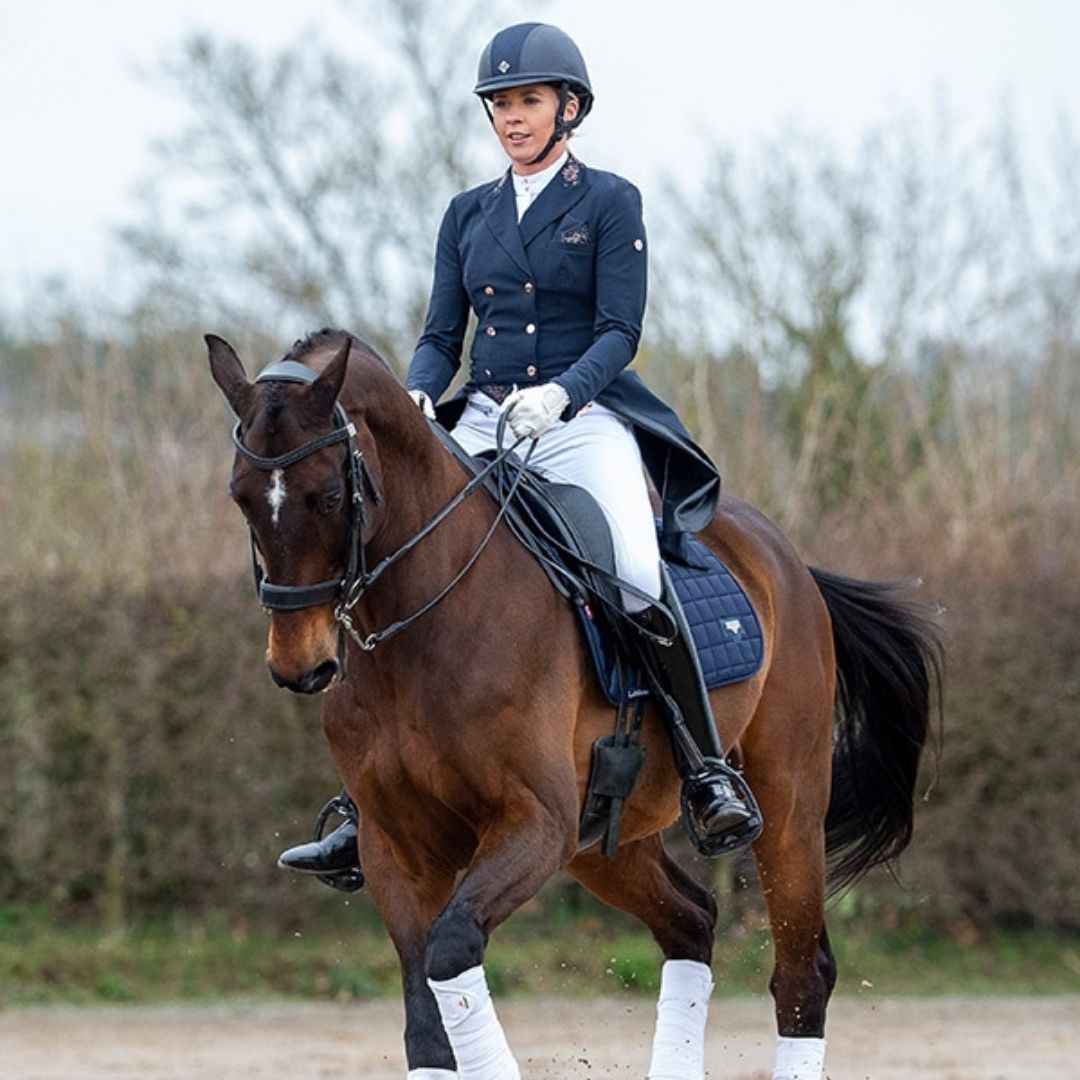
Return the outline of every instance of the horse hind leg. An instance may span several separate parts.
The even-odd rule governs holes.
[[[753,847],[774,941],[775,961],[769,985],[774,1001],[778,1035],[773,1080],[821,1080],[824,1072],[824,1033],[827,1005],[836,981],[836,967],[825,926],[824,910],[826,869],[824,821],[828,798],[829,758],[828,724],[806,720],[772,728],[759,717],[748,733],[754,741],[763,740],[764,745],[745,744],[746,775],[759,801],[766,827]],[[799,739],[781,733],[798,731]],[[811,733],[821,730],[816,742]]]
[[[569,868],[572,875],[602,901],[637,917],[648,927],[665,957],[662,973],[649,1077],[655,1080],[704,1080],[704,1040],[709,997],[713,988],[711,965],[717,910],[712,894],[688,875],[667,854],[658,833],[620,848],[614,862],[593,849],[576,857]]]

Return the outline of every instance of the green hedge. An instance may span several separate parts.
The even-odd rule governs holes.
[[[198,917],[212,911],[280,927],[311,907],[320,892],[275,870],[279,848],[306,837],[315,810],[338,784],[318,722],[318,703],[275,689],[264,672],[265,623],[247,582],[162,582],[148,592],[88,594],[64,581],[9,581],[0,600],[0,903],[47,904],[58,914],[84,914],[108,928],[166,914]],[[1056,581],[945,589],[949,669],[944,750],[931,800],[919,806],[916,842],[903,861],[907,891],[872,881],[838,909],[872,913],[910,908],[979,926],[1024,925],[1080,929],[1080,800],[1075,765],[1080,753],[1080,590]]]
[[[1040,579],[954,588],[943,620],[948,632],[948,693],[940,778],[918,820],[919,838],[907,861],[912,876],[929,897],[946,897],[960,914],[980,925],[1080,928],[1080,587],[1058,576]]]
[[[264,664],[266,623],[247,583],[165,583],[140,595],[82,593],[59,581],[8,585],[0,609],[0,901],[48,901],[63,910],[83,908],[111,923],[166,912],[232,909],[254,915],[284,914],[298,895],[273,864],[282,845],[307,838],[320,801],[337,790],[337,779],[319,726],[318,703],[273,688]]]

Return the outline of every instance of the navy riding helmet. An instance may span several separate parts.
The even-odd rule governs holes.
[[[477,80],[474,91],[484,102],[485,106],[494,93],[501,90],[541,83],[553,85],[559,92],[559,104],[554,131],[548,144],[532,163],[542,160],[561,137],[578,126],[591,109],[594,97],[585,63],[580,51],[571,38],[559,28],[543,23],[529,22],[514,25],[499,32],[486,47],[480,57]],[[572,121],[564,117],[566,103],[571,92],[578,98],[579,111]]]

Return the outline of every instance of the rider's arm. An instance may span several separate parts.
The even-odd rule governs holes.
[[[640,193],[628,182],[620,180],[616,189],[606,201],[597,225],[597,245],[595,269],[596,301],[593,343],[577,361],[553,380],[565,389],[571,399],[563,417],[572,416],[588,402],[594,399],[632,360],[637,350],[645,307],[647,283],[647,256]]]

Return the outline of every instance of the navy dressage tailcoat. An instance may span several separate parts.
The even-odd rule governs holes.
[[[626,370],[637,349],[646,299],[647,255],[640,196],[635,186],[615,174],[590,169],[572,156],[518,220],[514,188],[509,174],[454,197],[439,229],[432,292],[425,325],[409,369],[407,385],[438,401],[458,370],[471,310],[477,316],[467,391],[489,385],[526,387],[556,381],[570,395],[565,420],[595,399],[631,423],[646,468],[662,501],[661,546],[666,556],[687,561],[687,534],[701,530],[712,518],[721,485],[714,465],[693,440],[674,412],[647,388],[636,373]],[[464,406],[465,392],[438,408],[439,420],[452,427]]]

